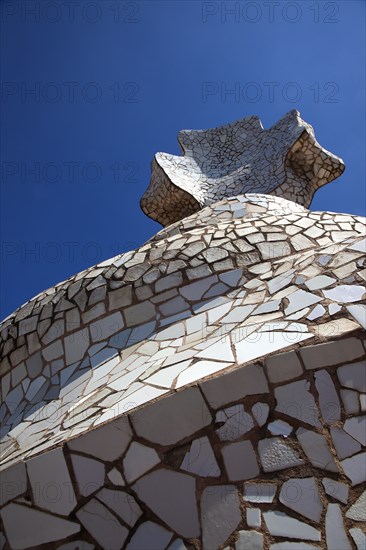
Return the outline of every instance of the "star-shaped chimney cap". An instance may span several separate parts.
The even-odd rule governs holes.
[[[165,226],[175,222],[223,198],[248,193],[260,193],[280,196],[308,207],[316,190],[340,176],[345,168],[343,160],[322,148],[315,138],[313,128],[303,120],[297,110],[292,110],[269,129],[264,129],[258,116],[250,116],[224,126],[206,130],[183,130],[178,133],[178,140],[184,156],[178,156],[165,153],[157,153],[152,162],[151,181],[141,200],[141,209],[150,217]]]

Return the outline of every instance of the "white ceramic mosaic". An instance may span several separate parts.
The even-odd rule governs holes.
[[[255,116],[216,130],[179,133],[185,157],[155,156],[150,186],[142,201],[144,211],[164,224],[171,223],[140,248],[103,262],[38,295],[1,323],[1,515],[0,549],[55,548],[66,550],[117,549],[140,550],[229,549],[233,550],[364,549],[366,458],[365,448],[366,377],[365,334],[366,220],[352,215],[310,211],[305,208],[316,189],[343,172],[343,162],[318,146],[311,128],[293,111],[267,132]]]
[[[342,174],[344,170],[343,161],[321,147],[315,138],[313,128],[301,119],[299,111],[293,110],[288,113],[270,129],[265,131],[258,116],[251,116],[221,127],[208,130],[185,130],[178,133],[178,141],[184,156],[180,157],[164,153],[156,153],[152,165],[152,175],[150,185],[141,200],[141,206],[146,214],[164,225],[172,223],[224,198],[246,193],[269,193],[286,198],[308,207],[316,190]]]

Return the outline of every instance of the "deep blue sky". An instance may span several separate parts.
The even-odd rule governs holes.
[[[317,193],[310,209],[365,214],[365,5],[364,1],[310,2],[256,2],[144,1],[132,2],[76,0],[67,4],[63,1],[3,0],[1,4],[1,64],[2,68],[1,129],[1,232],[2,250],[1,317],[5,316],[39,292],[93,264],[140,245],[161,228],[139,209],[139,199],[148,185],[151,159],[156,151],[179,153],[176,135],[179,129],[215,127],[252,114],[258,114],[266,128],[291,109],[297,108],[305,119],[313,125],[320,144],[344,159],[347,167],[343,176]],[[226,93],[236,88],[238,95]]]

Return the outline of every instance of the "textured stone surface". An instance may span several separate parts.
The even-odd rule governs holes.
[[[259,453],[262,466],[265,472],[272,472],[288,468],[288,467],[300,465],[304,463],[303,459],[301,459],[297,451],[291,448],[292,447],[279,438],[270,438],[259,441]]]

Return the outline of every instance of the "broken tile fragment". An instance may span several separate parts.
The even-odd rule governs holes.
[[[285,310],[286,315],[290,315],[295,312],[309,306],[321,301],[321,297],[305,291],[300,289],[288,296],[289,304]]]
[[[346,517],[356,521],[362,522],[366,522],[366,491],[364,491],[352,506],[348,509],[346,513]]]
[[[354,439],[343,430],[337,426],[333,426],[330,430],[331,435],[337,454],[339,460],[342,460],[357,453],[361,450],[361,446],[359,442]]]
[[[132,495],[124,491],[118,490],[112,490],[105,487],[96,493],[95,497],[104,504],[112,511],[116,513],[127,524],[132,527],[137,521],[142,514],[142,512]]]
[[[364,446],[366,445],[366,416],[359,416],[351,418],[346,420],[343,427],[344,431],[350,435],[356,440]]]
[[[334,365],[342,364],[342,362],[347,362],[358,359],[363,357],[365,352],[360,341],[355,336],[337,341],[324,343],[320,344],[301,348],[300,353],[301,356],[306,368],[311,370]],[[341,367],[336,371],[338,372],[344,367]]]
[[[105,461],[114,461],[123,454],[132,438],[132,434],[127,417],[122,417],[96,429],[88,432],[68,442],[68,446],[71,450],[85,453]]]
[[[337,472],[338,470],[324,436],[320,434],[304,428],[299,428],[296,433],[299,441],[305,453],[313,466],[333,472]]]
[[[215,378],[201,383],[200,385],[205,396],[212,408],[217,409],[229,403],[237,402],[247,395],[254,395],[269,392],[268,384],[264,374],[263,368],[257,365],[250,364],[235,370],[230,373],[225,374],[219,378]]]
[[[243,497],[244,501],[255,503],[272,503],[274,499],[277,490],[277,486],[275,483],[253,482],[244,483],[243,493]]]
[[[201,438],[200,438],[193,441],[188,452],[186,453],[180,468],[188,472],[194,473],[202,477],[217,477],[221,475],[221,473],[209,440],[206,436]]]
[[[192,476],[162,468],[161,468],[145,475],[138,480],[133,487],[140,500],[142,501],[175,532],[181,536],[187,538],[194,538],[200,536],[200,530],[195,492],[196,486],[195,480]]]
[[[340,418],[340,403],[332,378],[326,370],[321,370],[314,373],[315,384],[319,397],[319,403],[323,421],[327,424],[337,422]]]
[[[334,289],[328,290],[323,291],[325,297],[334,301],[339,302],[347,303],[359,301],[364,297],[365,293],[365,287],[360,285],[337,285]]]
[[[292,351],[287,353],[279,354],[269,357],[266,361],[266,366],[269,378],[272,383],[282,382],[296,378],[302,374],[303,370],[300,362],[295,352]]]
[[[261,332],[261,337],[255,341],[251,335],[234,344],[238,361],[242,363],[248,362],[268,354],[288,347],[299,342],[313,337],[313,334],[308,334],[292,332],[289,338],[288,332],[283,332],[270,330]]]
[[[323,478],[322,482],[325,491],[328,495],[345,504],[347,504],[348,500],[349,490],[348,486],[345,483],[336,481],[329,478]]]
[[[255,478],[259,473],[259,469],[253,447],[251,441],[241,441],[226,445],[222,449],[222,454],[229,481],[237,481]]]
[[[254,424],[252,416],[244,410],[244,406],[240,404],[239,405],[235,405],[218,412],[215,419],[216,422],[225,422],[222,426],[216,430],[216,433],[222,441],[233,441],[249,431],[254,427]]]
[[[361,361],[357,362],[351,364],[342,366],[337,369],[337,374],[340,382],[342,386],[362,392],[366,392],[366,360]]]
[[[318,409],[313,396],[310,391],[310,382],[306,380],[299,380],[299,381],[281,386],[275,387],[275,396],[277,403],[276,410],[286,415],[311,425],[318,427],[320,426],[319,415]]]
[[[201,513],[202,535],[202,546],[203,550],[210,550],[217,548],[225,542],[230,535],[234,532],[241,520],[241,513],[238,493],[236,487],[231,485],[222,485],[218,486],[212,486],[204,488],[201,498]]]
[[[127,545],[125,550],[141,550],[147,548],[156,549],[165,548],[174,534],[163,527],[151,521],[148,521],[141,524],[136,531]],[[172,546],[168,547],[172,549]]]
[[[75,454],[71,454],[71,460],[80,495],[87,496],[93,493],[98,489],[103,486],[105,474],[105,469],[104,464],[91,458]]]
[[[128,482],[132,482],[152,468],[161,461],[155,449],[146,446],[134,441],[130,446],[123,460],[123,469],[125,477]]]
[[[366,533],[365,533],[359,528],[350,528],[349,532],[356,546],[357,550],[365,550],[366,546]]]
[[[258,508],[247,508],[246,513],[246,521],[248,526],[251,527],[260,527],[261,525],[261,510]]]
[[[29,460],[27,464],[27,469],[35,500],[39,507],[61,515],[68,516],[77,503],[72,483],[64,456],[61,448],[57,448]]]
[[[320,496],[316,481],[314,477],[308,478],[292,478],[286,481],[282,486],[279,498],[280,502],[288,508],[309,519],[319,523],[322,513],[323,507],[321,503]]]
[[[341,465],[344,472],[346,476],[350,479],[353,486],[362,483],[366,480],[366,452],[363,452],[341,461]]]
[[[276,435],[281,435],[285,437],[288,437],[291,433],[293,431],[293,427],[289,424],[288,423],[281,420],[276,420],[270,423],[269,423],[267,427],[271,434]]]
[[[84,527],[99,544],[103,550],[109,550],[112,548],[117,550],[121,550],[128,535],[128,531],[108,509],[108,508],[96,499],[92,498],[77,511],[76,515],[78,519]]]
[[[358,397],[359,397],[358,393],[355,391],[347,389],[342,389],[341,388],[340,393],[345,411],[348,414],[358,414],[360,406]]]
[[[251,411],[254,418],[259,426],[262,427],[266,422],[268,417],[269,411],[269,405],[266,403],[256,402],[253,406]]]
[[[131,419],[137,434],[152,442],[159,443],[163,445],[177,443],[185,437],[189,436],[211,423],[212,419],[209,411],[198,389],[196,388],[189,388],[184,391],[180,392],[156,402],[153,406],[143,408],[132,414]]]
[[[296,539],[319,541],[321,540],[321,533],[313,527],[303,522],[286,515],[282,512],[276,511],[267,511],[263,513],[265,522],[270,534],[273,536],[290,537]]]
[[[327,550],[338,550],[342,547],[342,550],[352,550],[350,543],[345,531],[343,521],[340,505],[331,503],[328,505],[325,520],[326,542],[327,546]]]
[[[263,534],[257,531],[253,530],[248,531],[242,530],[238,534],[238,538],[235,544],[235,550],[263,550],[264,538]]]
[[[2,470],[0,474],[1,481],[0,484],[0,505],[2,506],[11,500],[22,495],[27,491],[27,481],[26,468],[24,462],[19,462],[19,463],[12,465],[7,468]]]
[[[38,547],[43,544],[49,544],[55,541],[64,539],[79,532],[81,527],[78,523],[32,508],[28,505],[23,505],[16,503],[10,503],[1,510],[0,515],[3,522],[10,547],[16,549],[23,549],[31,547]]]

